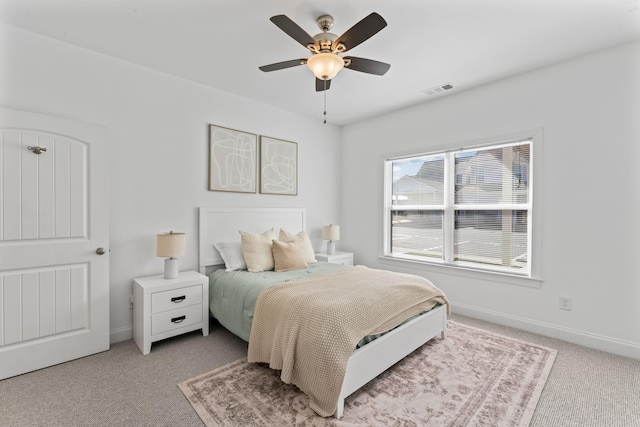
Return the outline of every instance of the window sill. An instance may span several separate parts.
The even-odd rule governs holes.
[[[383,264],[400,266],[410,264],[413,268],[461,277],[484,280],[534,288],[540,288],[543,281],[542,278],[529,277],[490,271],[474,269],[451,265],[440,264],[429,262],[411,260],[404,258],[398,258],[391,256],[378,256],[379,260]]]

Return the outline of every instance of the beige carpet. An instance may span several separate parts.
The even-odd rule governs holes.
[[[207,426],[481,426],[501,427],[506,426],[528,426],[556,356],[556,350],[514,339],[450,321],[446,340],[435,338],[346,399],[344,415],[340,420],[319,417],[308,406],[308,398],[294,386],[282,383],[277,372],[261,364],[250,364],[242,359],[181,383],[179,387]]]

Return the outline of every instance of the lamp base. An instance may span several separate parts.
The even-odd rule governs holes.
[[[335,242],[333,241],[328,241],[327,244],[327,254],[331,255],[334,254],[335,254]]]
[[[164,262],[164,279],[173,279],[178,277],[179,272],[178,259],[176,258],[166,258]]]

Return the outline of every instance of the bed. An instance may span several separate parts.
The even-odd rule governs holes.
[[[271,228],[294,231],[305,230],[305,210],[301,208],[232,208],[200,207],[199,212],[199,230],[200,269],[202,274],[211,274],[210,307],[212,314],[221,324],[244,340],[250,342],[249,357],[258,353],[251,349],[259,347],[249,340],[257,298],[264,299],[275,288],[309,279],[299,277],[311,275],[320,283],[334,280],[332,275],[371,274],[366,267],[347,267],[348,272],[342,271],[345,267],[336,264],[320,263],[309,264],[307,268],[282,273],[262,272],[253,276],[270,277],[275,286],[265,285],[268,292],[249,284],[250,302],[231,302],[231,296],[241,293],[240,287],[226,288],[231,290],[221,291],[217,284],[221,278],[253,274],[245,272],[223,272],[224,261],[213,243],[217,242],[239,240],[238,229],[254,233],[261,233]],[[355,350],[349,352],[334,412],[322,413],[315,409],[319,414],[325,416],[333,414],[337,418],[342,417],[345,398],[423,344],[438,335],[445,339],[448,303],[438,305],[419,315],[414,315],[387,333],[363,338]],[[255,312],[256,318],[265,319],[263,311]],[[310,392],[296,384],[311,396]]]

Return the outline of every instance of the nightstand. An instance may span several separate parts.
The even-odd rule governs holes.
[[[179,277],[172,279],[165,279],[163,275],[152,276],[134,279],[133,286],[133,300],[134,340],[144,355],[150,352],[152,343],[161,340],[195,330],[202,329],[203,336],[209,335],[208,299],[209,289],[207,277],[195,271],[179,272]]]
[[[353,253],[347,252],[335,251],[335,254],[328,254],[325,252],[315,253],[315,257],[318,261],[322,261],[340,264],[353,266]]]

